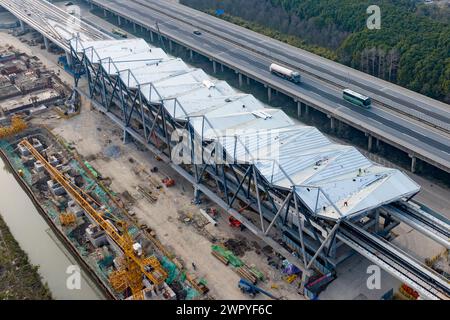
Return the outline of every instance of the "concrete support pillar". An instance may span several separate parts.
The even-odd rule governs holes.
[[[224,72],[224,65],[223,64],[219,65],[221,66],[221,72]]]
[[[251,81],[250,77],[247,76],[246,79],[247,85],[250,85],[250,81]]]
[[[216,73],[217,73],[217,70],[216,61],[213,60],[212,62],[213,66],[213,72]]]
[[[368,135],[368,151],[371,152],[373,147],[373,138],[369,133]]]
[[[20,28],[23,32],[25,29],[25,25],[24,21],[20,20],[19,19],[20,27]]]
[[[72,66],[72,57],[69,51],[67,51],[65,52],[67,63],[69,66]]]
[[[379,223],[380,211],[379,209],[375,209],[374,219],[375,221],[374,230],[376,233],[379,232]]]
[[[305,104],[305,115],[306,117],[309,116],[309,106]]]
[[[380,148],[380,140],[378,139],[376,139],[376,147],[378,151]]]
[[[415,156],[411,156],[410,154],[411,160],[411,172],[414,173],[416,172],[416,164],[417,158]]]
[[[150,30],[149,29],[151,42],[154,42],[154,37],[153,32],[154,31]]]
[[[90,3],[90,10],[94,10],[94,4],[92,3]]]
[[[243,86],[242,85],[243,79],[242,78],[242,74],[240,73],[238,73],[239,83],[239,87]]]
[[[201,203],[200,197],[201,195],[201,191],[196,187],[194,187],[194,204],[198,205],[199,204]]]
[[[106,9],[104,9],[103,12],[104,17],[107,17],[108,15],[108,13]]]
[[[304,271],[302,274],[302,276],[300,284],[299,293],[303,295],[304,293],[305,284],[307,283],[308,279],[308,277]]]
[[[47,37],[46,39],[45,35],[43,38],[44,38],[44,44],[47,51],[49,51],[50,47],[49,41]]]
[[[136,23],[133,23],[133,30],[135,34],[137,32],[137,28]]]
[[[126,143],[130,142],[130,137],[129,133],[125,130],[123,132],[123,144],[128,144]]]
[[[168,38],[169,46],[169,50],[172,51],[173,51],[173,41],[169,39]]]
[[[333,132],[335,129],[336,125],[336,121],[337,121],[334,117],[330,116],[329,115],[330,121],[330,128]]]
[[[271,102],[272,96],[272,91],[270,87],[268,85],[267,87],[268,101],[269,102]]]
[[[190,50],[190,60],[193,60],[194,56],[194,54],[193,50],[190,49],[189,52]]]
[[[118,20],[118,25],[121,26],[122,24],[121,18],[118,14],[117,18]]]
[[[299,101],[297,101],[297,117],[300,118],[301,118],[302,114],[302,103]]]

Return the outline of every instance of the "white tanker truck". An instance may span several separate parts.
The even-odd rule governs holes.
[[[299,73],[282,66],[272,63],[270,66],[270,72],[286,79],[295,83],[300,83],[301,81],[301,77]]]

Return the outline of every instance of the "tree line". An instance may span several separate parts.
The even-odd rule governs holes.
[[[223,9],[224,13],[221,18],[347,65],[359,70],[392,82],[450,104],[450,26],[448,14],[450,10],[446,7],[440,8],[421,4],[417,1],[404,0],[226,0],[180,0],[181,3],[212,14],[218,9]],[[381,29],[369,30],[366,26],[366,21],[369,16],[366,12],[368,5],[377,4],[381,10]]]

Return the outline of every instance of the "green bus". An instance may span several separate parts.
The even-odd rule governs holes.
[[[343,98],[347,101],[353,104],[369,109],[371,106],[371,98],[358,93],[353,91],[349,89],[344,89],[343,92]]]

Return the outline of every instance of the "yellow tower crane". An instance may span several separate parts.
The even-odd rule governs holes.
[[[133,299],[140,300],[144,298],[143,291],[143,282],[144,276],[157,286],[161,285],[167,277],[167,273],[162,267],[157,258],[153,256],[146,257],[142,254],[137,253],[133,246],[133,240],[128,231],[127,223],[123,221],[116,222],[117,227],[123,231],[121,235],[112,223],[104,218],[102,213],[93,208],[86,199],[90,197],[80,189],[77,192],[77,187],[72,186],[72,182],[62,174],[54,167],[33,147],[31,143],[24,139],[19,144],[28,149],[35,159],[39,161],[54,180],[60,184],[66,191],[77,203],[107,234],[120,248],[124,252],[123,262],[120,269],[111,273],[110,278],[111,285],[115,290],[120,291],[130,288],[133,295]]]

